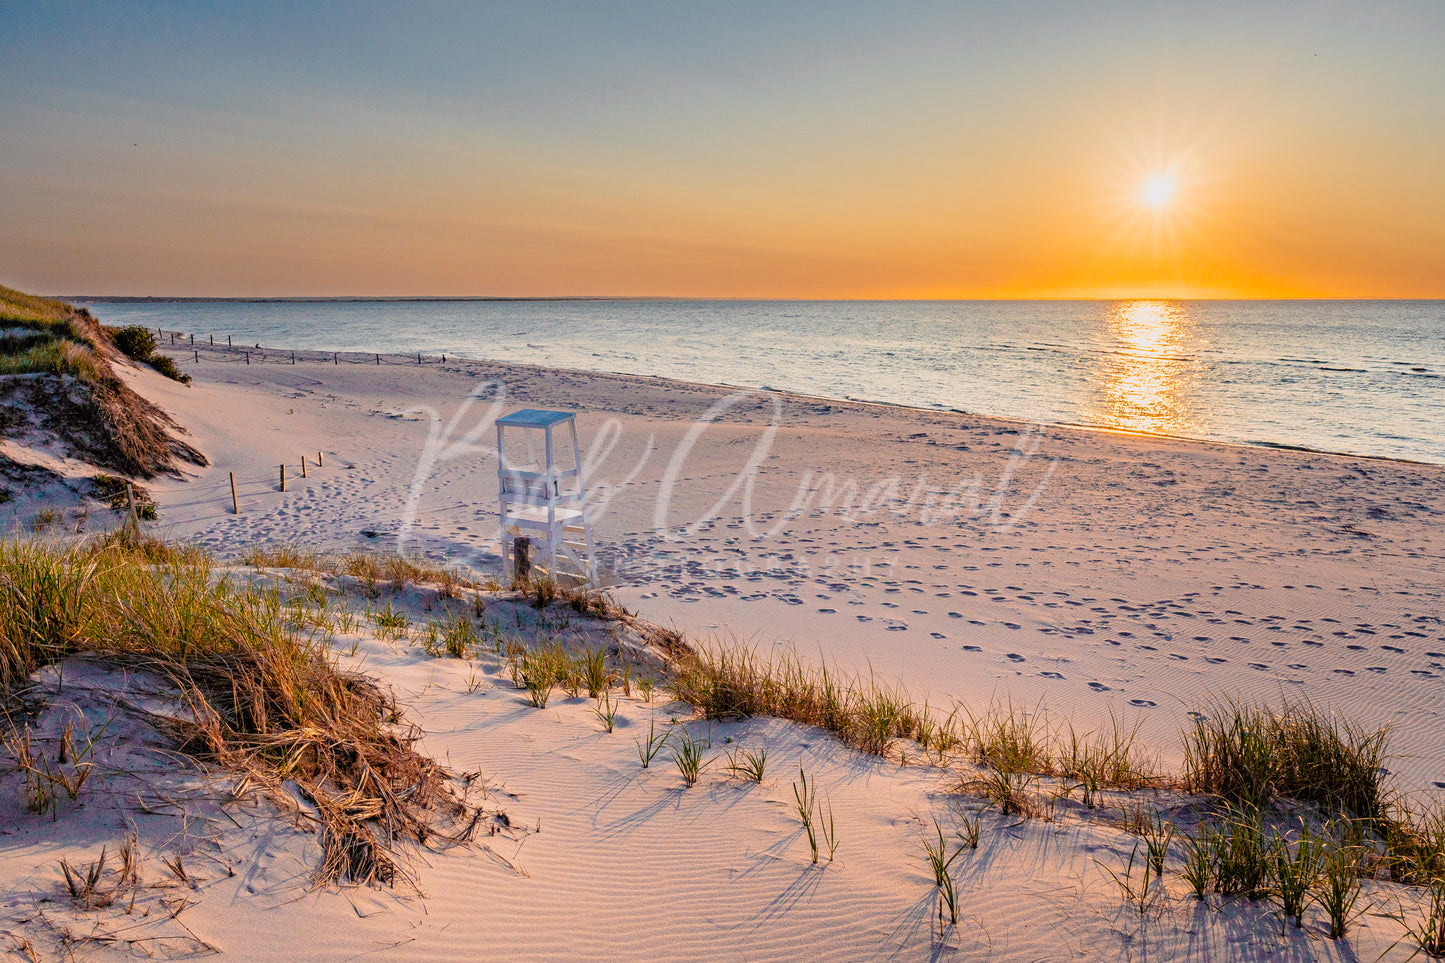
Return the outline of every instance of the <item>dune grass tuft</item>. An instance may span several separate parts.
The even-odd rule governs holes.
[[[1317,803],[1352,818],[1383,827],[1389,812],[1390,797],[1384,785],[1388,729],[1370,731],[1330,716],[1308,702],[1288,703],[1279,709],[1222,700],[1194,714],[1194,726],[1185,733],[1185,787],[1193,792],[1215,795],[1232,804],[1258,808],[1280,797]]]
[[[885,756],[899,738],[915,739],[927,732],[931,742],[939,726],[936,719],[912,705],[904,694],[869,680],[846,678],[827,668],[815,669],[788,652],[768,661],[746,646],[726,646],[681,656],[673,686],[675,696],[699,709],[707,719],[734,719],[757,715],[769,715],[823,728],[857,749]]]
[[[901,689],[882,685],[873,677],[850,677],[826,666],[810,666],[789,649],[766,659],[746,645],[723,645],[678,653],[673,693],[712,720],[767,715],[820,727],[855,748],[884,757],[897,753],[900,740],[913,740],[929,758],[942,763],[963,756],[989,771],[962,784],[996,799],[1011,812],[1034,810],[1023,790],[1035,775],[1087,776],[1096,795],[1100,785],[1135,789],[1156,779],[1154,768],[1139,748],[1133,731],[1118,724],[1100,733],[1079,734],[1070,730],[1067,742],[1047,724],[1041,712],[1025,712],[1010,705],[992,707],[977,715],[958,707],[944,716],[912,701]]]
[[[179,688],[195,722],[175,724],[185,750],[244,772],[264,786],[288,782],[315,807],[321,825],[324,859],[316,879],[392,884],[408,878],[392,856],[392,840],[446,838],[445,827],[465,816],[467,808],[453,795],[443,770],[412,748],[419,734],[401,725],[398,706],[366,677],[338,669],[322,642],[300,631],[279,595],[218,576],[209,558],[195,549],[170,547],[131,533],[63,546],[30,541],[0,541],[0,687],[17,687],[39,666],[81,653],[119,660],[167,676]]]

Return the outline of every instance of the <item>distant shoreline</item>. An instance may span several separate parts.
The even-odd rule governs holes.
[[[1433,464],[1445,463],[1445,437],[1425,410],[1445,387],[1445,358],[1417,338],[1445,329],[1442,304],[1397,302],[1173,304],[1183,321],[1166,360],[1151,361],[1106,320],[1130,304],[1070,303],[631,301],[588,300],[350,300],[92,301],[89,308],[107,323],[196,333],[196,340],[291,346],[301,350],[440,355],[530,362],[550,367],[676,377],[687,381],[784,389],[825,398],[883,401],[926,409],[967,409],[1036,423],[1075,424],[1245,444],[1272,444]],[[1107,394],[1123,372],[1157,372],[1167,368],[1168,397],[1143,398],[1141,404],[1185,405],[1167,416],[1134,418],[1130,400]],[[1337,330],[1352,333],[1337,351],[1319,341]]]
[[[72,303],[120,303],[137,304],[160,303],[390,303],[471,302],[524,302],[642,300],[690,300],[659,297],[631,297],[623,298],[579,296],[515,297],[487,296],[411,296],[389,297],[347,296],[323,297],[199,297],[177,296],[87,296],[65,295],[57,298]]]

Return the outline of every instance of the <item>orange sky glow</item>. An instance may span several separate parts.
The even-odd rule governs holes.
[[[877,11],[733,27],[695,11],[674,21],[589,21],[586,7],[446,23],[351,23],[343,6],[308,21],[219,23],[178,6],[162,31],[142,15],[83,7],[3,12],[0,124],[0,283],[60,294],[243,296],[609,296],[815,298],[1445,297],[1445,71],[1431,38],[1445,37],[1445,5],[1398,2],[1363,11],[1332,4],[1223,8],[1207,16],[1185,6],[1119,4],[1110,15],[1061,4],[1046,21],[984,8],[891,20]]]

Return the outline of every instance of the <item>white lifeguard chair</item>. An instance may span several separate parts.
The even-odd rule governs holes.
[[[523,409],[496,419],[501,534],[504,581],[515,577],[514,545],[519,537],[529,538],[536,551],[533,564],[544,569],[553,579],[565,574],[595,585],[597,576],[574,412]],[[572,453],[571,468],[560,468],[552,431],[565,425],[570,431]],[[520,429],[525,437],[526,459],[510,457],[506,443],[506,429]],[[545,452],[543,462],[537,461],[535,444],[540,431]]]

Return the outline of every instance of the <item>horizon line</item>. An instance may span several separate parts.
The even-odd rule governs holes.
[[[681,302],[771,302],[789,303],[812,302],[846,303],[853,302],[927,302],[931,303],[1173,301],[1194,302],[1298,301],[1307,302],[1385,301],[1445,301],[1445,297],[1381,296],[1216,296],[1181,297],[1156,295],[1122,296],[955,297],[763,297],[684,295],[541,295],[519,296],[467,295],[309,295],[286,296],[251,295],[247,296],[161,295],[68,295],[50,294],[42,297],[69,302],[143,303],[228,303],[261,302],[276,303],[363,302],[394,303],[417,302],[563,302],[567,301],[608,302],[632,301]]]

